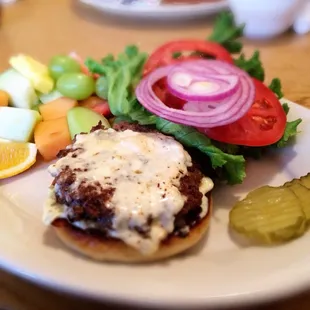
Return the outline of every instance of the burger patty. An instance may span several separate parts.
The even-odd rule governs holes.
[[[76,179],[76,174],[78,170],[74,171],[67,167],[60,172],[53,182],[55,189],[56,201],[60,204],[67,205],[68,219],[71,223],[76,221],[87,220],[99,223],[101,228],[101,234],[106,235],[106,232],[112,228],[112,222],[114,215],[113,210],[107,207],[107,204],[113,196],[115,190],[112,186],[107,188],[103,188],[98,181],[91,184],[82,181],[77,189],[71,189],[70,185],[74,183]],[[184,238],[188,233],[188,228],[192,227],[200,221],[200,215],[202,211],[201,205],[202,201],[202,194],[199,190],[199,188],[203,175],[196,163],[188,168],[187,174],[180,178],[179,192],[186,198],[183,208],[175,217],[173,234]],[[151,128],[139,125],[122,122],[114,126],[114,129],[118,131],[130,130],[138,132],[158,132]],[[149,217],[148,222],[149,226],[143,227],[136,227],[136,231],[143,235],[147,236],[149,231],[149,227],[153,219]],[[70,149],[65,149],[58,154],[58,158],[66,156],[72,152]],[[92,132],[103,128],[100,124],[93,128]],[[76,156],[76,152],[71,156]]]

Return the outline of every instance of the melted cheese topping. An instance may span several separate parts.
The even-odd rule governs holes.
[[[76,174],[76,180],[71,186],[76,189],[82,181],[91,182],[98,181],[103,188],[116,188],[112,197],[105,206],[112,209],[115,215],[113,219],[113,229],[109,230],[109,235],[119,239],[138,250],[144,254],[154,253],[158,248],[161,241],[165,239],[174,229],[174,222],[175,216],[183,207],[185,200],[179,190],[180,178],[187,173],[187,167],[192,165],[191,158],[180,143],[171,138],[158,133],[140,133],[129,130],[118,132],[112,129],[98,130],[88,135],[78,135],[72,149],[81,149],[76,157],[72,157],[72,153],[60,159],[53,165],[49,166],[49,171],[55,178],[67,165],[71,170],[80,169]],[[50,190],[49,196],[46,202],[43,219],[46,224],[50,224],[57,218],[66,218],[66,206],[58,205],[54,196],[58,186]],[[208,200],[205,194],[213,188],[213,182],[208,178],[203,178],[200,185],[200,190],[203,195],[201,218],[208,213]],[[71,223],[83,229],[96,228],[97,224],[84,221]],[[144,227],[145,225],[150,226],[150,233],[146,238],[138,233],[135,228]],[[153,219],[152,224],[147,223],[149,218]]]

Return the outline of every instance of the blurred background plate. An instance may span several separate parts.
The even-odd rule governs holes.
[[[149,18],[161,20],[166,19],[172,20],[187,19],[191,19],[212,14],[227,8],[228,4],[226,0],[78,0],[81,2],[105,13],[126,17],[149,19]]]

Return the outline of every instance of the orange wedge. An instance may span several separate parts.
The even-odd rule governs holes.
[[[31,167],[36,161],[37,149],[34,143],[29,143],[15,142],[8,140],[0,139],[0,179],[3,179],[17,175],[23,172]]]

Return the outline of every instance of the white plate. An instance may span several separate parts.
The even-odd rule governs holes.
[[[124,4],[124,2],[132,2],[129,0],[80,0],[80,2],[106,13],[126,17],[131,17],[149,19],[149,18],[163,20],[161,19],[177,20],[181,18],[190,18],[190,19],[207,15],[213,14],[228,7],[227,1],[223,0],[207,3],[175,5],[177,4],[167,5],[161,5],[159,0],[136,0],[129,4]]]
[[[51,231],[41,223],[42,206],[50,181],[44,165],[39,166],[22,175],[0,183],[0,266],[10,271],[39,283],[63,290],[93,297],[103,300],[123,302],[130,304],[172,306],[180,308],[193,309],[199,306],[220,306],[224,305],[259,302],[280,297],[308,287],[310,283],[310,254],[309,249],[310,233],[286,245],[269,248],[239,245],[232,240],[227,230],[228,212],[236,198],[242,196],[250,190],[264,184],[278,185],[295,177],[299,177],[310,171],[309,153],[310,149],[310,110],[291,104],[290,118],[303,117],[303,122],[301,128],[302,132],[293,146],[282,150],[278,155],[274,154],[260,161],[248,163],[247,171],[248,175],[244,184],[239,186],[218,188],[215,193],[215,208],[209,234],[198,246],[186,255],[161,263],[149,265],[132,266],[97,263],[74,254],[63,246]]]

